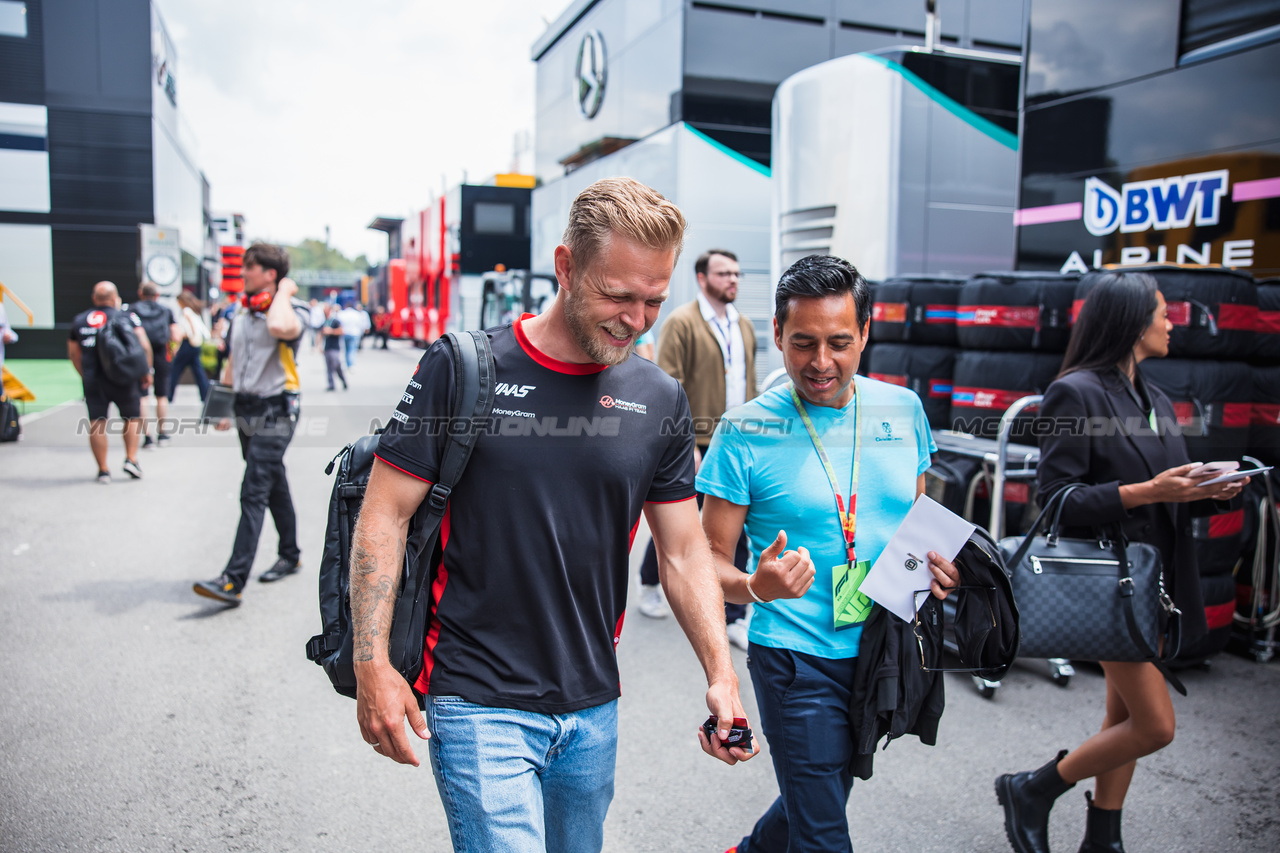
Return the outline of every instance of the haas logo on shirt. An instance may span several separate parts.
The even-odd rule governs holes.
[[[85,320],[90,327],[97,328],[103,327],[106,321],[106,316],[105,312],[99,311],[92,311]]]
[[[512,396],[521,398],[525,397],[528,393],[537,387],[533,385],[517,385],[505,383],[500,383],[496,386],[495,393],[499,395]]]
[[[647,405],[621,400],[608,395],[600,397],[599,403],[603,408],[610,409],[616,408],[621,410],[643,415],[647,413]]]

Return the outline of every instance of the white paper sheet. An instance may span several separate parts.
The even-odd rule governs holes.
[[[1249,477],[1269,473],[1273,467],[1263,467],[1240,471],[1235,471],[1212,478],[1196,484],[1197,488],[1213,485],[1232,482]]]
[[[869,571],[860,588],[861,592],[905,621],[913,620],[918,604],[923,604],[924,596],[916,597],[916,591],[929,588],[934,576],[928,567],[928,552],[932,550],[949,560],[953,560],[975,529],[974,525],[951,512],[927,496],[920,495],[901,524]]]

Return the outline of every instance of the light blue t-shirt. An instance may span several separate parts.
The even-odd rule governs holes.
[[[764,646],[788,649],[831,660],[857,656],[862,625],[834,628],[833,567],[846,562],[843,537],[830,484],[809,435],[792,402],[789,384],[774,388],[723,416],[696,477],[698,491],[747,507],[746,528],[752,556],[750,571],[781,530],[787,531],[787,549],[808,548],[817,573],[815,581],[803,598],[755,604],[749,632],[749,640]],[[811,405],[806,407],[839,480],[842,500],[847,500],[853,453],[855,406],[862,406],[862,449],[856,509],[856,556],[874,563],[915,500],[917,479],[930,465],[930,454],[937,450],[919,397],[909,389],[857,376],[855,401],[841,409]]]

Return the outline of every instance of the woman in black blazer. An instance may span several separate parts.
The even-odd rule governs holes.
[[[1157,388],[1145,382],[1136,366],[1145,358],[1166,356],[1172,327],[1154,277],[1140,273],[1092,273],[1084,283],[1093,284],[1074,327],[1061,372],[1046,391],[1040,414],[1058,427],[1042,442],[1037,485],[1046,500],[1070,482],[1087,484],[1069,495],[1061,513],[1065,526],[1092,529],[1119,524],[1129,539],[1155,545],[1163,559],[1165,587],[1182,613],[1183,638],[1188,644],[1204,634],[1206,627],[1190,518],[1218,510],[1213,502],[1235,498],[1246,481],[1199,488],[1188,474],[1198,463],[1190,462],[1176,419],[1170,400]],[[1096,778],[1096,793],[1088,802],[1087,831],[1080,853],[1122,853],[1119,816],[1138,759],[1171,743],[1176,725],[1173,705],[1161,672],[1150,662],[1102,662],[1107,687],[1105,716],[1099,733],[1035,771],[1003,775],[995,781],[1009,840],[1018,853],[1048,853],[1047,822],[1054,800],[1081,779]]]

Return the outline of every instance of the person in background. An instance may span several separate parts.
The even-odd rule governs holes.
[[[650,361],[655,361],[655,337],[651,329],[643,334],[640,338],[636,347],[635,354]]]
[[[205,401],[209,388],[209,380],[205,372],[201,357],[202,346],[209,337],[210,333],[201,315],[204,309],[203,303],[192,293],[184,290],[178,295],[178,303],[180,307],[179,338],[180,343],[172,363],[168,388],[168,399],[172,401],[184,370],[190,368],[198,388],[201,401]]]
[[[170,342],[181,340],[181,333],[172,309],[158,301],[159,287],[151,281],[143,281],[138,288],[138,301],[131,306],[124,306],[124,310],[131,310],[139,319],[151,345],[154,373],[150,381],[141,386],[140,414],[142,419],[142,448],[159,447],[168,443],[170,437],[163,432],[163,424],[167,416],[168,394],[172,356]],[[150,395],[155,397],[156,438],[154,442],[148,433],[147,424],[148,419],[147,402]]]
[[[370,336],[373,330],[373,325],[371,316],[366,306],[361,303],[357,303],[357,308],[362,316],[363,324],[363,330],[357,348],[362,350],[364,338]]]
[[[1237,497],[1247,480],[1204,487],[1188,473],[1193,469],[1181,431],[1167,426],[1178,422],[1170,399],[1137,369],[1142,360],[1167,356],[1172,325],[1155,278],[1144,273],[1104,272],[1085,275],[1080,287],[1090,289],[1073,328],[1060,374],[1046,391],[1039,415],[1056,427],[1040,439],[1041,458],[1037,468],[1038,491],[1046,503],[1068,483],[1087,484],[1069,494],[1059,512],[1068,535],[1093,537],[1095,530],[1120,528],[1127,540],[1154,545],[1162,557],[1164,587],[1181,613],[1182,642],[1193,643],[1207,631],[1191,518],[1227,508],[1214,503]],[[1071,752],[1064,750],[1038,770],[1002,775],[995,782],[997,796],[1004,810],[1006,835],[1017,853],[1048,853],[1048,817],[1055,800],[1081,780],[1095,778],[1095,793],[1086,793],[1086,831],[1080,853],[1122,853],[1121,812],[1138,760],[1163,748],[1174,739],[1175,713],[1162,672],[1150,662],[1101,662],[1107,685],[1102,729]],[[1102,422],[1112,428],[1089,428]]]
[[[374,335],[380,343],[379,349],[385,350],[388,349],[388,345],[391,321],[391,317],[384,306],[378,305],[375,309],[373,320]]]
[[[231,555],[221,576],[192,585],[195,593],[233,607],[238,606],[255,558],[265,514],[269,508],[280,539],[275,563],[258,577],[260,582],[273,582],[298,572],[301,566],[296,517],[283,458],[294,433],[300,410],[300,385],[295,359],[310,317],[309,305],[293,298],[298,286],[288,277],[289,256],[283,247],[257,242],[245,251],[243,267],[245,294],[228,331],[229,356],[222,380],[235,390],[234,416],[246,469],[240,491],[241,512]],[[230,417],[216,424],[218,430],[229,430],[233,425]]]
[[[5,356],[5,345],[18,342],[19,337],[10,326],[5,308],[2,301],[0,301],[0,368],[3,368]],[[0,389],[0,396],[3,396],[3,391]]]
[[[231,318],[234,314],[237,303],[236,297],[232,294],[222,294],[218,301],[211,311],[212,325],[211,331],[216,350],[216,364],[214,374],[215,378],[223,376],[223,366],[228,355],[227,342],[227,335],[229,331]]]
[[[93,307],[78,314],[72,321],[68,347],[68,358],[81,378],[90,424],[89,443],[98,468],[97,482],[106,486],[112,479],[107,464],[108,442],[106,423],[110,406],[114,404],[120,417],[127,420],[123,434],[126,457],[122,470],[132,479],[141,479],[142,473],[137,458],[141,427],[141,388],[151,384],[154,369],[139,382],[130,382],[122,385],[110,380],[101,368],[97,347],[99,334],[121,313],[121,300],[115,284],[107,280],[95,283],[92,293]],[[147,353],[148,363],[153,359],[150,343],[138,317],[131,312],[126,312],[129,321]]]
[[[341,309],[338,313],[338,318],[343,331],[343,345],[346,365],[349,369],[354,366],[356,352],[365,329],[365,316],[363,311],[359,309],[356,303],[351,303]]]
[[[324,354],[327,378],[327,391],[335,391],[334,375],[340,379],[344,390],[348,390],[348,383],[343,369],[342,358],[343,331],[339,320],[329,305],[329,318],[320,330],[323,338]]]
[[[695,427],[698,464],[711,439],[716,423],[727,409],[738,406],[756,397],[755,356],[756,338],[751,322],[739,314],[734,306],[741,274],[736,255],[725,249],[710,249],[697,258],[694,267],[699,291],[695,300],[675,309],[663,324],[658,341],[657,364],[681,383],[687,393]],[[656,619],[667,615],[659,592],[657,556],[650,544],[642,561],[640,612]],[[747,605],[725,601],[726,634],[736,647],[747,650]],[[733,562],[745,572],[749,556],[746,538],[741,538]]]
[[[329,317],[325,307],[317,299],[313,298],[309,302],[309,327],[311,334],[311,343],[317,351],[322,350],[327,342],[322,333],[322,329]]]

